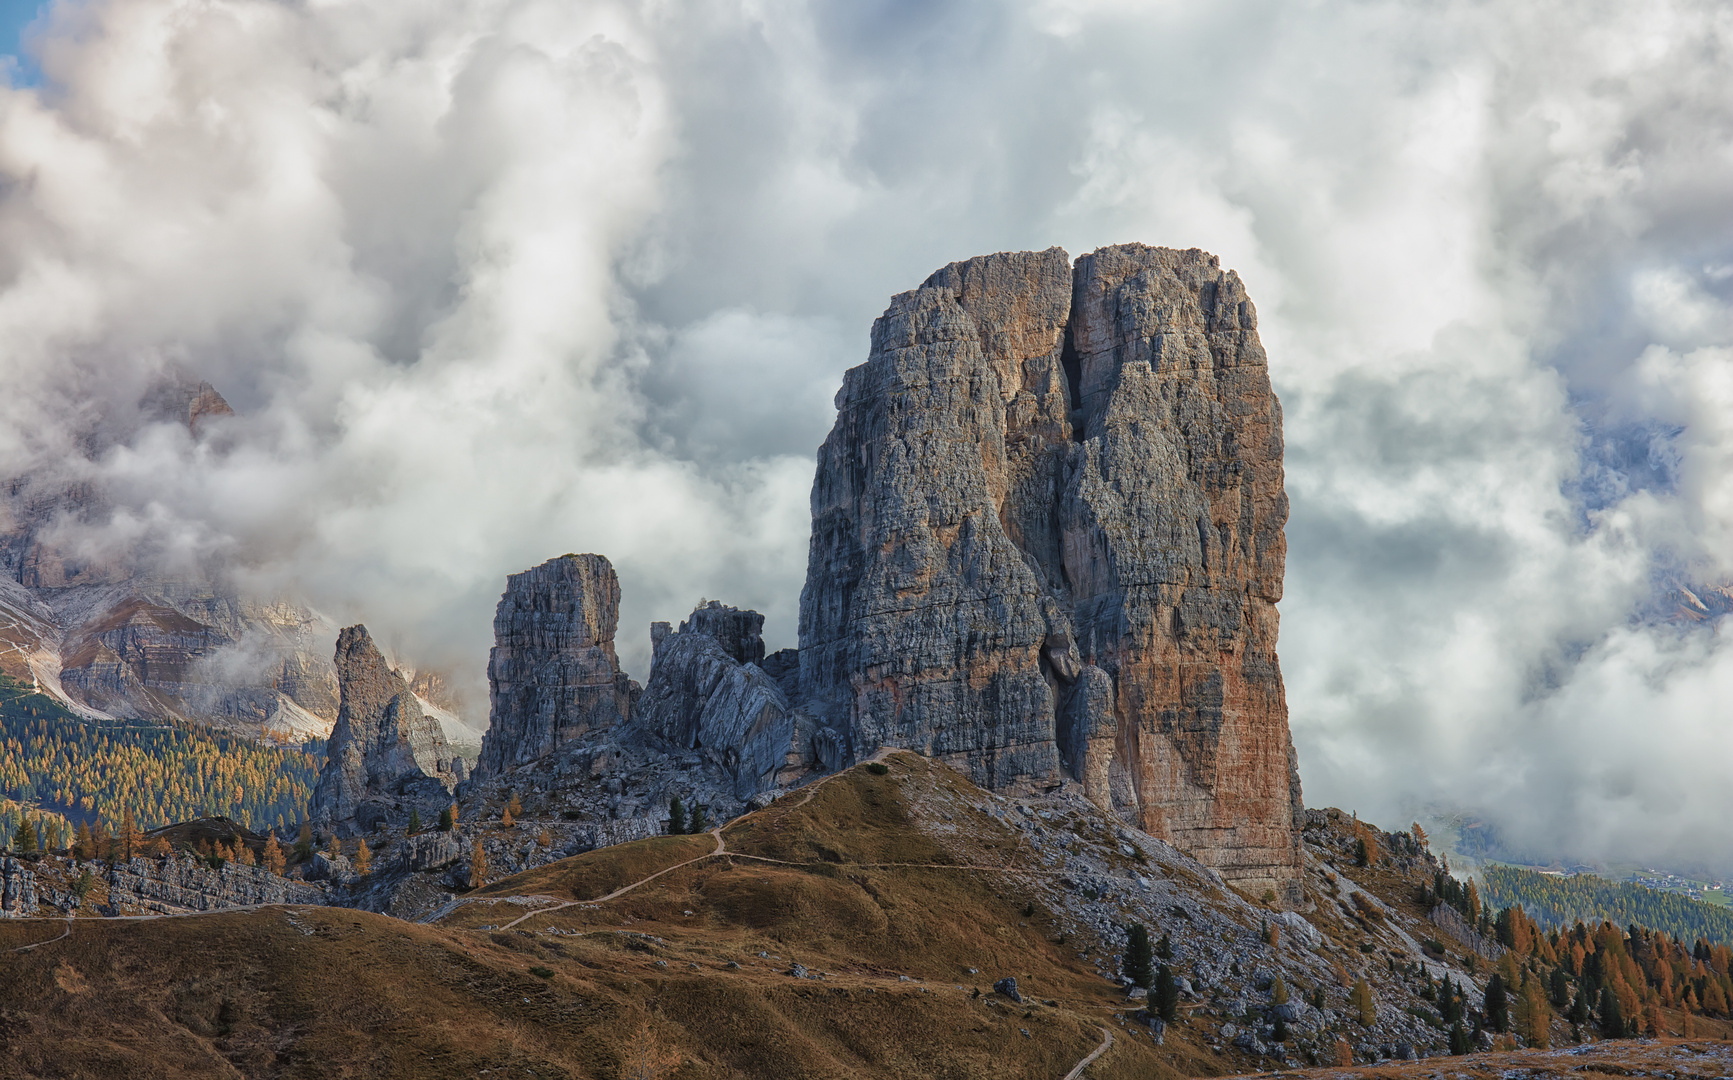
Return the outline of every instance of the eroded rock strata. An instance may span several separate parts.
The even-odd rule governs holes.
[[[484,740],[478,768],[484,777],[540,758],[567,741],[612,727],[630,714],[632,683],[619,667],[614,645],[620,595],[618,579],[608,559],[594,554],[567,554],[509,578],[495,614],[495,645],[489,658],[490,726]]]
[[[449,791],[456,782],[454,756],[437,723],[425,715],[404,678],[391,668],[362,624],[340,630],[334,659],[341,693],[338,718],[328,746],[328,756],[309,805],[313,821],[342,830],[370,829],[380,822],[406,820],[411,811],[419,811],[426,821],[450,803]]]
[[[1275,647],[1285,548],[1280,407],[1271,389],[1253,307],[1237,276],[1204,252],[1119,245],[1070,262],[1062,250],[992,255],[950,265],[894,301],[874,326],[868,362],[846,374],[835,426],[818,457],[808,575],[801,606],[800,692],[806,707],[844,737],[852,758],[889,744],[940,757],[999,790],[1081,782],[1090,798],[1246,885],[1285,888],[1299,873],[1299,787]]]

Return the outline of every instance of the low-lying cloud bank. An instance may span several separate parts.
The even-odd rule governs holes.
[[[987,251],[1136,241],[1213,250],[1249,283],[1286,411],[1293,518],[1282,651],[1308,798],[1394,822],[1436,804],[1487,814],[1514,846],[1569,857],[1700,858],[1733,807],[1728,783],[1733,651],[1716,626],[1661,619],[1673,584],[1733,579],[1733,118],[1722,71],[1733,15],[1715,3],[932,4],[652,3],[467,0],[283,5],[255,0],[60,0],[33,32],[44,83],[0,94],[0,474],[74,473],[113,492],[120,512],[81,544],[149,550],[166,564],[220,565],[256,590],[289,592],[478,680],[504,575],[568,550],[606,552],[622,571],[624,658],[642,676],[651,618],[678,618],[702,595],[766,610],[773,644],[790,644],[804,567],[810,468],[843,369],[865,358],[867,326],[889,297],[949,260]],[[187,430],[162,424],[79,465],[93,416],[124,413],[155,374],[173,367],[211,380],[240,412]]]

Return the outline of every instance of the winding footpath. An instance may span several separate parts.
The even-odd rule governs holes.
[[[26,952],[68,937],[72,932],[73,919],[69,917],[64,920],[66,925],[62,933],[55,937],[39,942],[11,949],[10,952],[17,953]]]
[[[1093,1063],[1113,1045],[1113,1037],[1111,1031],[1105,1027],[1101,1027],[1101,1031],[1104,1037],[1103,1041],[1095,1050],[1079,1061],[1061,1080],[1079,1080],[1087,1066]]]

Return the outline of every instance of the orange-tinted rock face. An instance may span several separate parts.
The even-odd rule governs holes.
[[[858,756],[886,744],[922,749],[968,769],[978,781],[1005,789],[1079,780],[1092,800],[1251,887],[1284,889],[1297,878],[1299,788],[1275,646],[1285,550],[1281,425],[1251,305],[1237,277],[1205,253],[1121,245],[1070,262],[1062,250],[994,255],[951,265],[894,302],[874,329],[872,354],[838,393],[839,421],[821,452],[813,496],[814,532],[801,620],[801,696]]]

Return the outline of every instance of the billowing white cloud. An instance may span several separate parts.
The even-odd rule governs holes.
[[[1293,518],[1282,652],[1308,799],[1394,820],[1432,802],[1488,814],[1515,843],[1574,856],[1695,853],[1706,828],[1733,815],[1720,691],[1733,668],[1721,631],[1651,617],[1671,583],[1733,577],[1733,383],[1726,349],[1733,330],[1733,110],[1722,71],[1733,15],[1715,3],[1062,3],[558,2],[547,0],[273,3],[248,0],[60,0],[38,35],[44,85],[0,94],[0,472],[63,468],[80,427],[170,364],[210,378],[242,412],[193,437],[162,426],[94,467],[124,497],[107,541],[225,565],[261,588],[293,588],[339,618],[363,618],[418,657],[479,676],[502,576],[569,549],[603,551],[623,572],[623,652],[642,674],[650,618],[679,618],[701,594],[766,610],[773,644],[793,644],[813,450],[831,421],[830,396],[887,299],[949,260],[992,250],[1143,242],[1212,249],[1247,280],[1286,407]]]

